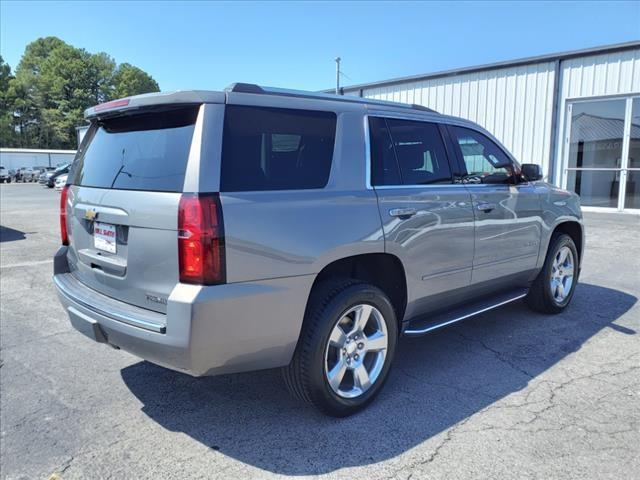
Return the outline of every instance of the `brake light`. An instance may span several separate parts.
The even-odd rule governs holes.
[[[69,183],[63,187],[61,192],[60,203],[60,223],[61,239],[62,245],[69,245],[69,242],[67,226],[67,204],[68,192],[70,187]]]
[[[99,104],[94,107],[94,109],[96,112],[119,107],[128,106],[130,100],[127,98],[123,99],[120,99],[107,102]]]
[[[180,281],[186,283],[209,285],[226,283],[224,233],[222,211],[218,194],[200,194],[190,193],[182,195],[179,205],[178,218],[178,241]]]

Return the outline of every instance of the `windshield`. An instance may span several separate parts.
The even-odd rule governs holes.
[[[87,134],[87,143],[83,142],[83,146],[73,166],[72,183],[81,186],[113,189],[182,192],[186,167],[198,109],[196,105],[164,111],[117,117],[94,123]]]

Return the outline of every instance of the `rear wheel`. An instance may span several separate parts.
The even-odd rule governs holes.
[[[527,304],[534,310],[544,313],[552,314],[559,313],[567,307],[573,296],[578,279],[579,259],[575,244],[571,237],[565,234],[557,234],[552,237],[543,268],[536,278],[526,299]]]
[[[344,280],[315,288],[310,300],[298,345],[291,364],[282,370],[288,388],[295,396],[313,405],[325,413],[337,417],[343,417],[357,412],[370,403],[380,391],[387,377],[395,352],[398,335],[398,328],[394,310],[387,296],[379,289],[371,285],[350,280]]]

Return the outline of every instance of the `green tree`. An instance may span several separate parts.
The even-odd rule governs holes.
[[[76,136],[75,127],[84,124],[83,111],[89,107],[115,98],[160,90],[158,84],[148,74],[136,67],[126,63],[118,66],[113,58],[103,52],[92,54],[83,49],[76,48],[55,37],[39,38],[27,46],[12,78],[7,65],[7,81],[0,80],[0,99],[3,103],[0,113],[0,139],[4,145],[45,148],[76,148]],[[4,62],[0,62],[1,75],[5,75]]]
[[[160,90],[158,84],[152,77],[142,70],[127,63],[120,64],[114,76],[114,98],[119,98],[146,93],[157,92]]]
[[[11,73],[11,69],[0,54],[0,146],[5,147],[12,146],[13,137],[12,130],[12,114],[9,103],[9,83],[13,77]]]

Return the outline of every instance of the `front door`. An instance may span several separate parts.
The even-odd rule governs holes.
[[[563,181],[564,187],[579,194],[582,206],[599,209],[640,209],[640,189],[638,182],[640,171],[640,97],[629,97],[583,101],[575,101],[567,104],[567,127],[565,139],[565,165]]]
[[[492,282],[496,289],[509,284],[521,277],[526,279],[536,267],[541,237],[541,213],[539,196],[531,183],[515,183],[515,165],[498,144],[482,133],[468,128],[450,126],[449,131],[463,171],[462,181],[471,194],[475,221],[475,242],[472,279],[473,285],[502,278],[503,282]]]
[[[437,123],[376,117],[369,117],[371,140],[371,182],[376,191],[384,233],[386,251],[400,258],[405,268],[408,290],[408,301],[406,317],[446,304],[448,292],[466,287],[470,284],[473,255],[473,214],[470,195],[463,186],[452,184],[452,171],[440,128]]]

